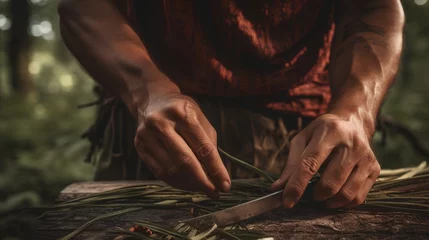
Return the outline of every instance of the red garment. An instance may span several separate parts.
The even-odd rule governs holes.
[[[134,2],[131,9],[137,22],[137,28],[146,47],[154,62],[171,80],[175,81],[185,94],[196,95],[231,97],[237,101],[245,99],[243,103],[250,106],[262,106],[287,113],[313,117],[320,115],[326,110],[330,97],[327,67],[329,61],[330,47],[334,31],[332,2],[328,0],[218,0],[214,1],[182,0],[147,1],[139,0]]]

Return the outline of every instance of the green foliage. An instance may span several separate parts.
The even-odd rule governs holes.
[[[81,135],[92,123],[95,113],[93,108],[77,109],[77,105],[95,100],[92,90],[93,83],[91,80],[67,51],[59,36],[56,11],[57,1],[50,0],[44,5],[32,5],[33,15],[31,19],[32,24],[39,24],[44,21],[51,23],[52,31],[51,38],[36,37],[32,38],[33,42],[29,70],[35,84],[35,92],[27,98],[11,94],[7,87],[8,71],[6,48],[0,48],[0,184],[0,214],[8,216],[0,218],[0,240],[7,236],[19,239],[27,239],[34,230],[34,222],[28,215],[25,221],[22,216],[13,215],[9,212],[22,207],[45,206],[52,204],[61,189],[72,182],[92,179],[92,166],[83,162],[89,148],[88,142],[81,139]],[[0,30],[0,44],[6,47],[7,39],[7,31]],[[0,1],[0,14],[9,16],[6,10],[6,1]]]
[[[66,184],[71,180],[88,179],[90,172],[87,165],[82,164],[82,159],[87,150],[87,143],[81,140],[79,134],[83,132],[91,119],[91,115],[86,109],[79,113],[73,105],[73,101],[67,101],[66,97],[48,96],[45,101],[39,100],[34,103],[24,100],[16,100],[12,97],[2,101],[6,103],[0,110],[0,149],[2,153],[2,173],[0,177],[0,191],[11,193],[19,192],[25,189],[45,192],[49,195],[53,195],[47,192],[55,185],[55,190],[59,190],[59,184]]]

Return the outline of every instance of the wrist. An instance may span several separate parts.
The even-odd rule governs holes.
[[[166,94],[176,94],[180,93],[179,87],[164,74],[151,62],[146,62],[133,79],[128,79],[126,86],[127,86],[120,94],[121,99],[125,102],[133,116],[136,117],[139,110],[146,107],[152,99],[153,99]]]
[[[370,111],[362,107],[356,106],[339,106],[331,105],[326,113],[335,115],[339,117],[356,125],[357,127],[362,128],[366,135],[368,140],[371,140],[375,132],[376,123],[374,114]]]

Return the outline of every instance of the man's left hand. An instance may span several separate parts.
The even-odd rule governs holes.
[[[318,172],[322,165],[324,169],[319,180],[314,189],[314,199],[318,201],[325,201],[327,207],[332,208],[337,208],[342,207],[349,208],[354,207],[363,203],[367,195],[380,173],[380,167],[370,146],[370,140],[365,131],[362,121],[354,119],[345,119],[333,114],[325,114],[315,120],[292,140],[287,163],[285,168],[281,176],[272,186],[272,190],[279,190],[284,188],[283,199],[283,203],[284,207],[289,208],[293,207],[298,201],[303,194],[311,178]]]

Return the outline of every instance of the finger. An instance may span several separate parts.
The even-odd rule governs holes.
[[[215,129],[206,117],[202,114],[199,118],[199,121],[204,130],[209,138],[212,142],[215,147],[217,147],[217,133]]]
[[[303,194],[311,178],[315,175],[322,164],[330,154],[334,146],[333,144],[326,144],[325,141],[324,135],[314,135],[300,157],[298,162],[296,166],[294,166],[291,174],[286,185],[283,195],[284,196],[284,200],[283,204],[285,208],[289,208],[293,207]],[[291,160],[294,162],[297,160],[293,159]]]
[[[337,194],[348,178],[356,164],[352,156],[350,156],[349,148],[345,147],[336,147],[332,152],[330,156],[329,155],[330,160],[314,190],[314,199],[317,201],[323,201]],[[364,180],[367,176],[363,176]]]
[[[192,184],[199,186],[199,189],[209,195],[216,191],[216,188],[205,173],[203,168],[197,159],[192,151],[182,137],[171,127],[167,127],[160,129],[159,137],[166,147],[168,153],[170,157],[174,164],[174,166],[167,170],[167,174],[173,178],[179,173],[181,178],[186,176],[193,180]]]
[[[349,204],[355,199],[357,195],[363,188],[365,183],[368,178],[368,168],[361,167],[357,165],[352,172],[349,177],[341,188],[334,196],[327,200],[326,205],[329,208],[337,208],[342,207]]]
[[[369,176],[365,181],[365,182],[358,193],[356,195],[355,199],[350,203],[344,206],[346,208],[353,208],[363,203],[365,200],[372,187],[376,181],[377,177],[379,176],[380,168],[380,167],[377,161],[373,166],[373,170],[374,169]]]
[[[198,190],[195,185],[189,184],[189,180],[188,182],[184,177],[183,181],[177,181],[177,179],[172,179],[165,175],[165,169],[159,162],[152,154],[148,152],[144,152],[141,158],[145,163],[149,169],[157,178],[161,179],[170,185],[176,188],[177,188],[190,191],[194,191]]]
[[[137,151],[141,159],[152,173],[153,173],[155,177],[164,181],[164,167],[152,156],[146,151],[142,151],[141,148],[137,148]]]
[[[135,138],[135,142],[136,150],[141,159],[146,165],[156,178],[165,182],[175,187],[180,187],[176,183],[179,181],[171,181],[167,173],[166,169],[170,169],[167,167],[174,166],[163,146],[159,140],[146,131],[145,132],[145,137],[146,141],[143,141],[141,137],[138,134]],[[149,149],[152,149],[156,151],[150,151]]]
[[[173,163],[165,147],[161,141],[156,134],[152,131],[147,130],[143,132],[145,133],[141,133],[136,137],[139,142],[138,146],[136,143],[136,148],[139,154],[143,154],[147,152],[148,153],[152,155],[156,161],[164,167],[164,169],[169,169],[172,165],[173,167]],[[145,137],[140,137],[143,136]]]
[[[356,196],[353,201],[343,207],[346,208],[353,208],[358,206],[362,204],[365,200],[374,183],[376,181],[370,178],[367,178],[361,189]]]
[[[178,125],[177,128],[178,133],[184,138],[190,147],[197,158],[205,168],[207,173],[217,188],[224,192],[228,192],[230,188],[231,182],[228,173],[218,152],[216,147],[203,128],[198,121],[193,121],[189,122],[185,122]]]
[[[299,165],[300,156],[301,156],[305,148],[305,138],[300,136],[296,136],[291,142],[291,144],[286,165],[279,179],[274,182],[271,186],[271,190],[273,191],[277,191],[284,188],[294,168],[295,167]]]

